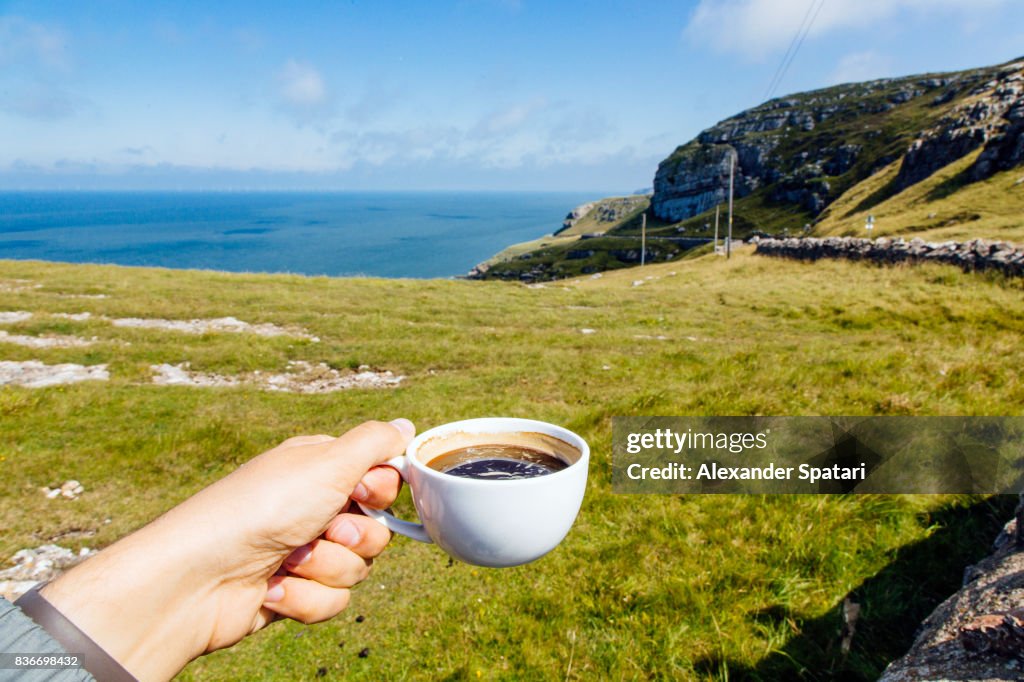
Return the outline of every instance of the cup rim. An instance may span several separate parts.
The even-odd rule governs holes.
[[[571,430],[550,422],[516,417],[478,417],[440,424],[418,434],[406,448],[405,459],[414,468],[423,474],[453,485],[519,486],[540,484],[571,475],[579,465],[588,466],[590,449],[586,440]],[[499,434],[503,432],[524,431],[534,431],[557,438],[580,451],[580,457],[561,470],[541,476],[514,479],[494,480],[490,481],[449,475],[431,468],[414,454],[423,442],[435,436],[436,431],[456,431],[460,427],[478,426],[485,422],[497,422],[504,422],[510,427],[512,422],[517,424],[516,428],[504,428],[500,426],[494,430],[484,429],[478,432]]]

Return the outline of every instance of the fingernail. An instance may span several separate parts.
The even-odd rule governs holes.
[[[369,495],[369,491],[360,481],[355,487],[351,495],[351,499],[358,501],[365,501]]]
[[[346,519],[342,519],[335,528],[331,538],[338,543],[348,547],[353,547],[358,543],[361,537],[359,530],[354,523]]]
[[[389,422],[406,438],[412,438],[415,434],[415,426],[410,420],[403,418],[399,418]]]
[[[296,567],[306,562],[311,558],[312,547],[311,543],[295,549],[287,558],[284,563],[289,567]]]
[[[285,595],[285,589],[282,583],[278,582],[269,588],[265,596],[264,601],[269,603],[281,601]]]

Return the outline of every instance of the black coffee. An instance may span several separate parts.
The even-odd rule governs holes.
[[[491,480],[506,480],[527,478],[546,475],[566,468],[568,464],[556,456],[534,449],[518,445],[500,444],[488,444],[462,448],[442,454],[429,461],[428,467],[450,475],[471,478]]]

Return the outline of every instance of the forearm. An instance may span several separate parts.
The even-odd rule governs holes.
[[[392,423],[368,422],[339,437],[311,436],[294,438],[254,459],[171,510],[157,520],[77,566],[40,591],[41,596],[139,680],[168,680],[196,656],[234,644],[282,615],[311,624],[334,616],[348,603],[349,588],[366,577],[368,562],[382,551],[391,537],[386,528],[363,516],[346,512],[357,484],[364,492],[358,499],[381,509],[392,503],[400,486],[397,472],[387,467],[372,469],[404,449],[415,430],[405,419]],[[289,556],[304,547],[308,561],[289,567],[289,575],[275,575]]]
[[[158,543],[158,533],[147,527],[116,543],[68,572],[42,589],[42,596],[139,680],[169,680],[192,659],[207,650],[202,628],[197,628],[195,616],[205,606],[203,600],[212,598],[212,588],[204,585],[205,580],[190,575],[188,560],[166,536]]]

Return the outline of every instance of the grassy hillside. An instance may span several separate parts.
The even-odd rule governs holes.
[[[963,566],[983,554],[1011,507],[1005,500],[944,497],[621,496],[610,493],[610,418],[618,414],[1015,414],[1024,400],[1021,284],[940,267],[880,269],[847,262],[796,263],[757,258],[742,249],[730,261],[709,257],[533,288],[499,282],[303,278],[0,261],[0,311],[28,310],[34,318],[2,327],[11,333],[97,336],[94,347],[38,350],[0,343],[0,359],[110,364],[111,381],[45,389],[0,388],[0,555],[52,541],[71,547],[106,545],[261,451],[294,434],[340,431],[367,418],[410,417],[421,429],[459,418],[487,415],[525,416],[559,422],[586,436],[595,451],[588,491],[578,523],[561,547],[531,566],[496,571],[451,564],[440,550],[397,537],[340,619],[320,626],[278,624],[234,649],[212,655],[189,666],[182,679],[309,679],[323,666],[327,678],[378,679],[874,679],[883,666],[906,649],[920,618],[959,584]],[[203,371],[281,370],[289,360],[323,361],[340,368],[366,364],[409,376],[401,388],[303,396],[240,388],[202,389],[148,385],[150,363],[189,361]],[[52,313],[85,311],[116,317],[222,317],[303,327],[322,341],[213,333],[195,336],[53,317]],[[839,604],[851,593],[864,607],[849,657],[838,651]],[[47,500],[37,488],[70,478],[81,480],[87,489],[79,500]],[[75,294],[107,294],[109,298],[70,298]],[[397,509],[411,514],[406,492]]]
[[[759,229],[772,232],[791,226],[791,212],[811,222],[829,205],[892,161],[903,161],[907,175],[883,188],[868,203],[875,203],[932,174],[939,159],[946,163],[960,158],[974,147],[963,145],[969,138],[995,152],[1000,145],[1014,146],[1018,132],[1002,113],[1022,96],[1017,84],[1024,61],[1015,62],[957,72],[924,74],[841,85],[779,97],[720,121],[678,148],[659,165],[652,204],[657,216],[689,217],[693,209],[672,208],[672,201],[699,199],[699,205],[707,206],[724,199],[729,165],[723,162],[734,150],[738,158],[736,181],[738,198],[749,198],[747,213],[759,213],[758,209],[782,209],[781,213],[760,210]],[[912,143],[926,143],[924,155],[909,154]],[[970,179],[983,180],[992,173],[979,169]]]
[[[557,232],[557,236],[579,236],[585,234],[601,234],[618,228],[623,224],[636,218],[650,207],[650,197],[642,195],[632,195],[621,197],[609,197],[597,201],[592,209],[579,219],[574,221],[572,225]]]
[[[866,236],[865,221],[869,214],[875,217],[873,236],[891,235],[916,236],[933,241],[956,240],[961,241],[978,238],[1004,240],[1024,245],[1024,168],[1001,172],[984,181],[963,185],[958,184],[959,174],[973,162],[977,152],[949,165],[925,180],[876,204],[864,205],[865,200],[884,186],[898,170],[895,163],[865,181],[846,194],[830,208],[815,227],[815,234]]]
[[[517,279],[521,273],[536,269],[551,270],[537,279],[561,278],[626,266],[608,252],[624,246],[628,249],[633,247],[632,241],[592,241],[580,246],[580,239],[610,232],[614,233],[639,220],[641,214],[650,207],[649,197],[640,195],[599,199],[587,213],[554,233],[534,240],[509,246],[482,264],[484,278]],[[580,258],[578,254],[569,255],[580,248],[600,251],[598,255]]]
[[[918,237],[932,241],[984,239],[1009,241],[1024,245],[1024,168],[1000,172],[985,180],[968,184],[960,184],[960,174],[974,162],[978,155],[977,151],[945,167],[928,178],[892,196],[880,196],[899,171],[900,161],[895,161],[847,190],[815,220],[787,208],[765,206],[756,195],[736,201],[736,235],[745,237],[755,230],[801,235],[805,224],[812,224],[811,234],[817,236],[891,236]],[[710,220],[713,225],[714,211],[678,223],[660,223],[661,228],[652,234],[678,233],[703,234],[702,227]],[[875,216],[875,227],[870,234],[864,229],[868,215]]]

